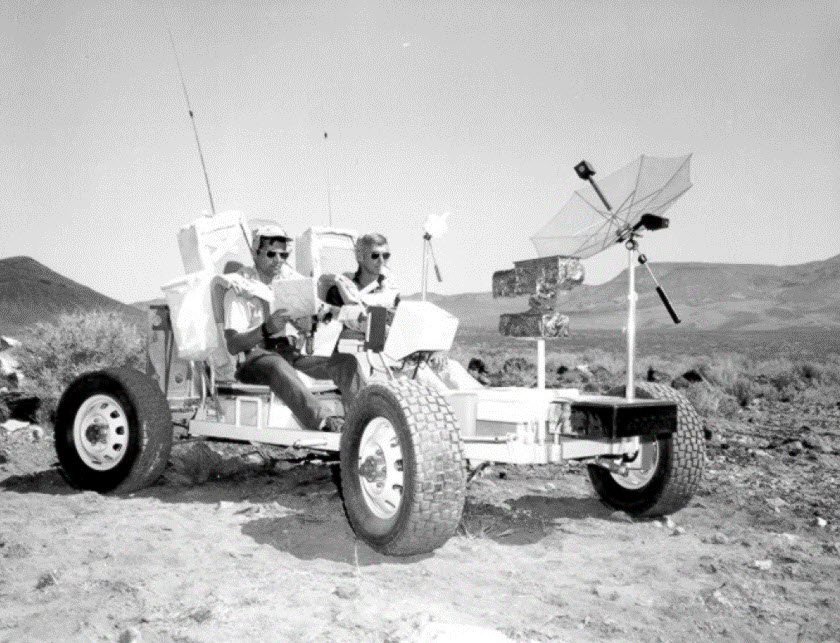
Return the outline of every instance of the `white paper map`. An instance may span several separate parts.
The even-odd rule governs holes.
[[[316,314],[317,308],[315,284],[312,278],[299,277],[299,278],[278,279],[271,283],[274,294],[271,310],[285,309],[287,318],[296,319]]]

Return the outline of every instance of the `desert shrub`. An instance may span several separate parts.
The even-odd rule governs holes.
[[[756,396],[755,386],[751,380],[743,374],[740,374],[733,385],[726,390],[728,391],[740,407],[747,407]]]
[[[593,372],[599,371],[603,374],[616,375],[620,375],[626,371],[626,364],[624,356],[607,352],[601,349],[596,348],[586,350],[581,357],[581,361],[590,367]]]
[[[112,367],[124,366],[142,368],[144,364],[145,339],[136,327],[116,312],[94,311],[90,312],[62,314],[54,323],[38,323],[31,328],[16,351],[25,379],[25,390],[41,398],[40,422],[50,420],[61,394],[70,382],[83,372]]]
[[[779,392],[777,388],[771,384],[758,382],[753,384],[754,398],[760,398],[769,401],[779,401]]]
[[[727,354],[714,354],[697,365],[697,369],[706,380],[726,390],[732,389],[741,375],[746,369],[746,360],[739,355]]]
[[[779,391],[792,384],[798,381],[795,364],[790,360],[786,358],[776,358],[768,360],[763,360],[754,364],[750,374],[754,377],[756,381],[762,384],[771,384]]]
[[[723,417],[730,418],[736,416],[741,407],[740,403],[734,396],[727,393],[723,393],[720,398],[718,405],[717,414]]]
[[[837,385],[831,384],[819,384],[807,388],[800,393],[800,398],[803,402],[820,407],[831,407],[833,410],[839,402],[840,398],[840,389]]]
[[[500,372],[491,377],[491,383],[495,386],[515,386],[532,387],[536,385],[537,379],[536,366],[523,357],[510,357],[503,364]]]
[[[502,372],[507,373],[520,373],[527,370],[533,366],[528,361],[528,360],[522,357],[512,357],[505,361],[502,367]]]
[[[680,373],[679,368],[673,360],[666,360],[657,356],[651,356],[649,357],[641,357],[637,362],[637,366],[638,376],[643,379],[647,379],[648,373],[652,371],[657,374],[666,374],[668,383]]]
[[[821,371],[821,382],[826,385],[831,385],[840,386],[840,355],[833,354],[825,362],[820,365]]]
[[[793,384],[788,384],[779,389],[778,400],[784,402],[790,402],[795,400],[799,392],[798,387]]]
[[[802,381],[807,385],[813,385],[821,382],[823,377],[823,366],[812,362],[799,362],[796,367],[797,374]]]
[[[722,390],[706,382],[693,383],[683,390],[684,394],[694,407],[698,414],[703,417],[715,416],[719,414],[721,403],[725,395]]]

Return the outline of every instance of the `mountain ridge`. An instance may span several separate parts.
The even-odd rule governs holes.
[[[53,321],[64,313],[82,310],[102,309],[118,312],[137,325],[145,324],[146,315],[131,306],[108,297],[53,270],[27,255],[0,259],[0,333],[7,335],[19,334],[27,327],[35,323]]]
[[[827,259],[794,265],[705,263],[701,262],[668,262],[649,264],[681,318],[683,329],[729,331],[752,330],[776,330],[792,328],[823,328],[840,329],[840,258],[840,254]],[[0,260],[0,334],[13,335],[32,323],[53,320],[63,312],[98,308],[118,311],[137,324],[146,325],[149,304],[161,301],[155,300],[125,304],[101,294],[52,270],[30,257],[17,256]],[[609,281],[595,285],[584,284],[566,294],[560,308],[570,317],[572,329],[621,329],[626,322],[627,273],[627,268]],[[497,329],[499,314],[522,312],[528,310],[528,298],[494,299],[489,291],[447,295],[429,293],[428,298],[460,319],[463,328]],[[674,326],[655,292],[655,285],[642,265],[635,268],[638,296],[638,323],[647,328],[662,329]],[[420,295],[416,293],[406,299],[418,299]]]
[[[802,327],[840,328],[840,254],[827,259],[794,265],[705,263],[701,262],[666,262],[650,264],[652,271],[675,307],[684,327],[700,330],[773,330]],[[581,285],[564,296],[560,309],[570,317],[573,328],[584,329],[621,328],[626,321],[628,271],[625,269],[611,280],[597,285]],[[504,312],[523,312],[528,309],[528,298],[496,299],[489,292],[452,295],[431,294],[428,298],[461,319],[463,325],[473,327],[496,327],[499,315]],[[643,266],[635,266],[638,322],[650,328],[667,328],[673,325],[656,293],[654,283]]]

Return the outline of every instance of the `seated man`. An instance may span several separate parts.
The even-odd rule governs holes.
[[[387,239],[383,235],[376,233],[368,233],[356,240],[355,252],[358,265],[356,273],[336,276],[336,284],[329,289],[326,296],[327,303],[336,306],[355,304],[361,301],[368,306],[382,306],[393,309],[399,301],[398,291],[386,276],[383,271],[390,257],[390,252]]]
[[[356,304],[360,302],[366,306],[381,306],[391,309],[396,307],[400,299],[399,292],[391,280],[384,271],[391,254],[387,240],[382,234],[372,233],[363,235],[356,241],[356,258],[359,266],[353,275],[340,275],[336,277],[336,284],[329,289],[326,296],[327,303],[337,306]],[[460,364],[447,358],[444,352],[433,353],[429,361],[430,368],[417,369],[417,377],[423,382],[440,390],[481,388],[482,384],[472,378]],[[357,330],[364,332],[364,322],[359,322]],[[348,327],[353,328],[353,324],[347,323]]]
[[[246,384],[266,384],[289,408],[303,427],[312,430],[336,430],[340,423],[338,419],[329,417],[295,371],[300,371],[316,379],[332,379],[338,387],[346,409],[363,383],[363,371],[354,356],[336,353],[329,357],[303,356],[288,337],[289,320],[283,308],[269,314],[268,303],[250,295],[242,289],[231,289],[224,296],[224,331],[228,352],[237,356],[236,378]],[[257,279],[268,286],[273,280],[300,276],[285,262],[288,257],[287,243],[291,238],[278,226],[264,226],[253,231],[253,253]]]

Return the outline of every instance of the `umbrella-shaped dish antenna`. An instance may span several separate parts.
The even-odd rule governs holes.
[[[500,271],[493,275],[493,297],[529,294],[530,311],[523,313],[501,315],[500,330],[504,335],[536,338],[538,353],[538,387],[545,385],[545,338],[567,336],[569,319],[560,312],[562,297],[583,280],[581,260],[591,257],[619,243],[623,243],[628,251],[627,392],[627,399],[634,399],[633,370],[634,366],[636,301],[634,259],[645,266],[653,279],[659,296],[675,323],[680,320],[649,267],[645,255],[638,252],[638,238],[643,230],[652,231],[668,227],[669,220],[662,216],[678,198],[692,186],[690,179],[690,154],[680,157],[666,158],[642,156],[614,173],[595,182],[595,169],[585,160],[574,167],[579,177],[589,184],[574,193],[570,200],[532,238],[539,258],[514,263],[514,270]]]
[[[689,175],[691,154],[679,157],[669,158],[642,156],[613,174],[594,182],[590,175],[580,177],[590,181],[588,185],[576,191],[568,202],[531,238],[539,256],[565,255],[585,259],[628,239],[628,234],[640,221],[644,214],[662,215],[680,196],[692,186]],[[595,173],[587,163],[589,171]]]

